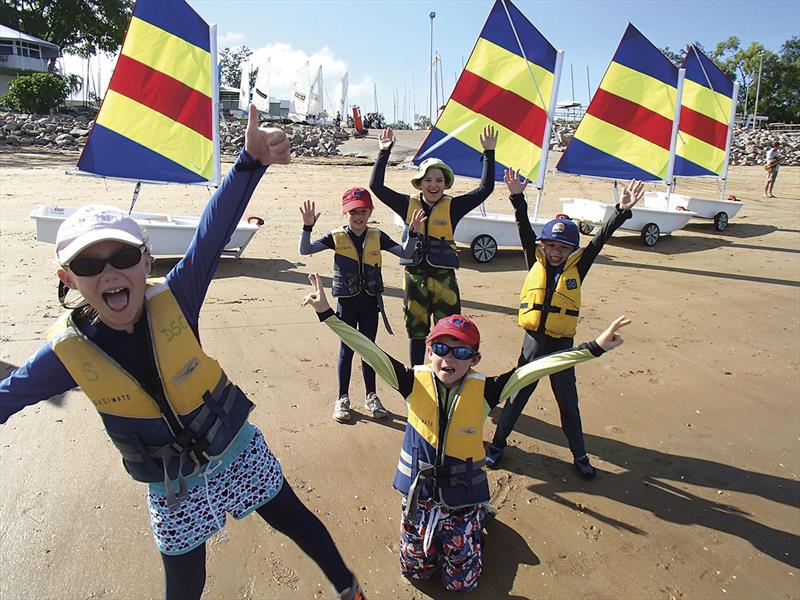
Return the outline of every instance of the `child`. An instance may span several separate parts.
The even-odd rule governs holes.
[[[527,178],[520,181],[517,171],[505,170],[504,179],[510,192],[527,266],[530,270],[520,295],[519,324],[526,331],[518,366],[522,366],[537,358],[572,347],[581,303],[580,288],[591,266],[605,243],[622,224],[633,215],[630,210],[644,195],[644,185],[638,181],[631,181],[625,189],[614,214],[585,248],[579,250],[579,232],[575,223],[567,219],[554,219],[543,226],[539,247],[527,214],[527,205],[523,194],[528,182]],[[562,427],[574,458],[575,467],[582,478],[591,480],[597,473],[586,454],[578,405],[578,397],[574,369],[570,368],[550,376],[550,383],[560,411]],[[520,391],[505,404],[492,442],[487,448],[487,467],[497,468],[511,432],[528,399],[536,387],[538,381]]]
[[[411,257],[399,261],[406,267],[404,279],[404,318],[409,340],[410,361],[414,366],[424,361],[425,340],[430,328],[431,316],[434,323],[444,316],[461,312],[460,297],[455,272],[459,265],[453,234],[458,223],[465,215],[486,200],[494,189],[494,150],[497,140],[497,133],[493,127],[486,127],[480,137],[480,143],[484,150],[482,174],[479,187],[469,193],[453,198],[443,193],[453,185],[454,177],[452,169],[439,159],[429,158],[421,163],[411,183],[420,193],[412,197],[393,191],[384,185],[385,170],[395,138],[391,128],[384,129],[379,139],[379,154],[371,175],[370,188],[380,200],[386,204],[409,224],[415,210],[422,208],[428,218],[424,232],[420,232],[415,251]]]
[[[441,562],[443,583],[448,591],[471,591],[476,588],[482,567],[482,528],[488,517],[489,486],[484,468],[483,426],[489,411],[501,401],[539,378],[593,358],[622,344],[618,331],[631,322],[620,316],[593,342],[582,344],[579,348],[556,353],[495,377],[487,377],[473,370],[480,360],[480,335],[474,323],[462,315],[447,316],[437,321],[426,341],[430,365],[408,368],[386,354],[372,342],[336,317],[330,308],[318,274],[309,276],[313,289],[303,303],[312,305],[320,319],[376,369],[379,375],[407,400],[409,414],[393,486],[404,495],[400,548],[401,573],[415,579],[429,578]]]
[[[0,382],[0,424],[22,408],[79,386],[95,406],[114,445],[121,452],[124,467],[135,480],[149,483],[148,503],[154,537],[165,567],[166,598],[200,598],[205,582],[205,541],[224,526],[227,511],[238,519],[255,510],[269,525],[293,539],[320,567],[343,599],[363,598],[359,586],[344,563],[323,523],[298,500],[259,430],[247,420],[253,405],[239,388],[228,380],[218,363],[203,352],[198,339],[198,314],[220,257],[268,164],[288,164],[290,146],[286,135],[279,130],[259,129],[257,112],[251,104],[244,151],[202,213],[196,235],[185,255],[162,281],[147,279],[153,262],[143,231],[135,221],[115,208],[98,205],[84,206],[64,221],[57,233],[56,252],[61,283],[81,294],[86,301],[60,318],[48,333],[49,341],[25,364]]]
[[[299,243],[299,254],[308,255],[328,249],[334,250],[334,283],[332,295],[338,299],[337,314],[342,320],[362,333],[372,341],[376,338],[378,326],[378,314],[382,313],[388,332],[392,333],[385,314],[381,294],[384,290],[381,269],[381,251],[386,250],[399,257],[403,257],[403,247],[380,230],[366,226],[374,208],[371,197],[366,189],[358,187],[345,191],[342,200],[342,213],[347,215],[348,223],[341,230],[333,231],[313,242],[309,241],[311,232],[319,216],[315,211],[315,203],[306,201],[300,209],[303,220],[303,227]],[[346,423],[351,421],[349,391],[353,351],[342,342],[337,367],[339,389],[333,415],[337,422]],[[374,418],[382,420],[389,416],[376,393],[375,371],[367,364],[361,363],[366,392],[365,405]]]

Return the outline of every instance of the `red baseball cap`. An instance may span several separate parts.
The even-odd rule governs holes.
[[[374,207],[369,191],[361,187],[355,187],[344,192],[342,199],[342,213],[346,213],[354,209],[363,208],[373,209]]]
[[[439,320],[435,325],[426,339],[428,343],[442,336],[451,336],[464,342],[476,349],[480,346],[480,334],[478,329],[473,320],[463,315],[458,314],[445,317]]]

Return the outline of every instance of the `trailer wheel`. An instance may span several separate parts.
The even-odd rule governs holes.
[[[482,234],[474,238],[470,246],[471,253],[475,260],[480,263],[488,263],[496,256],[498,247],[495,239],[491,236],[487,234]]]
[[[714,220],[714,226],[716,230],[720,232],[724,231],[727,227],[729,218],[726,212],[720,212],[715,215]]]
[[[580,221],[578,225],[580,232],[585,235],[590,235],[594,229],[594,225],[584,221]]]
[[[653,223],[648,223],[642,228],[641,233],[641,237],[643,245],[647,247],[651,247],[655,245],[658,241],[660,233],[660,229],[657,224]]]

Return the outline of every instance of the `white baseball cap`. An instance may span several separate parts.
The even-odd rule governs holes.
[[[146,245],[144,233],[138,223],[132,218],[115,207],[97,204],[91,204],[82,207],[67,217],[59,227],[56,238],[56,257],[61,265],[67,264],[76,256],[89,246],[99,242],[113,240],[136,246]]]

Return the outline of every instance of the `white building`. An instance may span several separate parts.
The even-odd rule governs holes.
[[[50,59],[58,57],[60,53],[57,45],[27,34],[15,30],[0,23],[0,94],[6,93],[9,83],[17,77],[38,72],[47,72]]]

